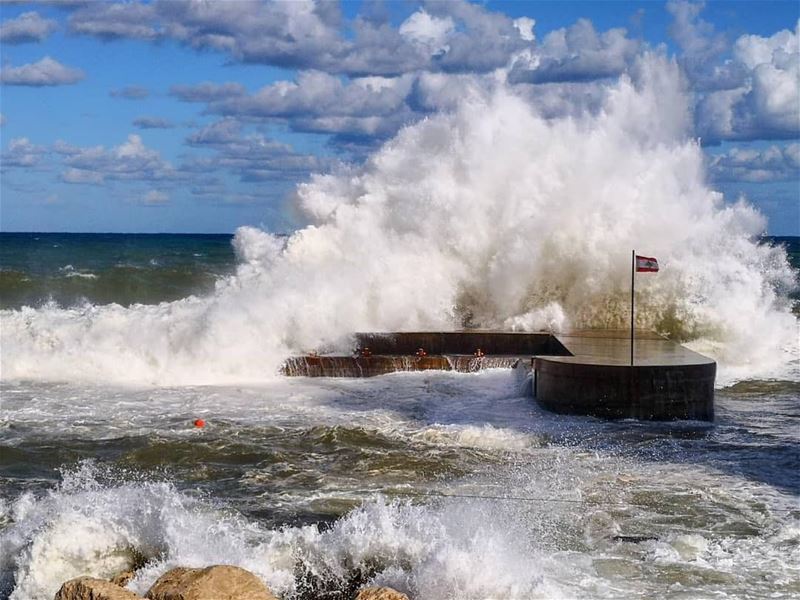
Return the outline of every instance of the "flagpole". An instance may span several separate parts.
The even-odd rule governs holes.
[[[631,277],[631,326],[630,349],[630,365],[634,366],[634,297],[635,275],[635,250],[632,250]]]

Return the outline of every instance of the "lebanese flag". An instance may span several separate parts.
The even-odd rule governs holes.
[[[640,256],[636,255],[635,259],[636,263],[636,272],[658,272],[659,268],[658,263],[656,258]]]

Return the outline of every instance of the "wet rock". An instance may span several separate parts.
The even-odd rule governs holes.
[[[200,569],[182,568],[172,569],[160,577],[149,590],[145,597],[151,600],[277,600],[256,576],[241,568],[225,565],[218,565]]]
[[[369,587],[361,589],[356,599],[357,600],[409,600],[408,596],[391,588],[385,587]]]
[[[60,589],[56,594],[54,600],[142,600],[140,596],[113,583],[106,580],[89,577],[78,577],[64,583]]]
[[[338,570],[332,571],[328,566],[318,565],[314,568],[302,561],[298,561],[295,566],[295,591],[293,595],[293,600],[354,600],[359,590],[373,580],[377,574],[386,567],[373,560],[368,559],[355,567],[348,568],[343,572]]]
[[[127,570],[119,573],[109,580],[120,587],[124,587],[135,577],[135,572],[131,570]]]

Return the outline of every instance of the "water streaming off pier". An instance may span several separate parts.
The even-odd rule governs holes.
[[[413,372],[431,370],[453,371],[463,373],[474,373],[482,370],[498,368],[515,369],[521,364],[530,367],[531,357],[504,356],[475,356],[446,354],[426,357],[380,355],[367,357],[357,356],[308,356],[288,357],[281,368],[281,372],[288,376],[361,377],[373,376],[396,372]],[[529,373],[530,369],[522,368],[518,376],[522,379]]]

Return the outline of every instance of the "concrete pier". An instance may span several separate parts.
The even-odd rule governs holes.
[[[350,356],[325,356],[311,355],[291,357],[284,363],[283,374],[291,376],[331,377],[366,377],[401,371],[438,370],[472,372],[488,368],[515,368],[532,371],[532,391],[537,402],[546,409],[557,413],[587,415],[616,419],[629,418],[652,420],[692,419],[713,420],[716,365],[714,361],[652,332],[636,331],[634,366],[630,366],[630,331],[612,330],[577,330],[560,334],[473,330],[450,332],[405,332],[356,334],[358,349]]]
[[[714,388],[716,362],[652,332],[636,331],[634,365],[630,367],[630,337],[627,331],[601,330],[583,330],[557,336],[571,354],[567,356],[536,356],[535,361],[534,396],[543,407],[554,412],[569,414],[585,414],[608,418],[631,418],[653,420],[692,419],[712,421],[714,417]]]

